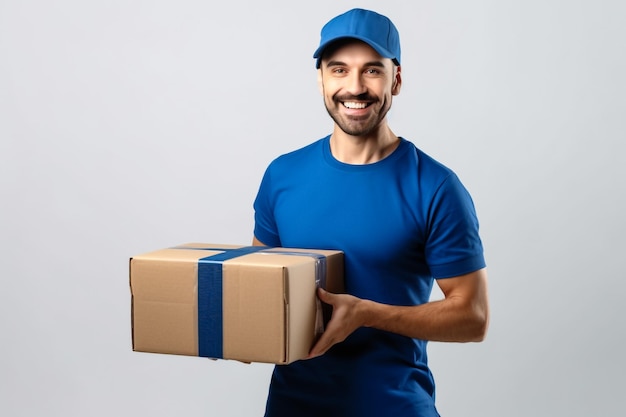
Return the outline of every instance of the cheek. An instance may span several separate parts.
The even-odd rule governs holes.
[[[326,101],[331,102],[333,102],[335,97],[341,93],[341,89],[333,84],[328,84],[328,83],[324,85],[324,87],[322,93]]]
[[[334,87],[333,87],[332,83],[331,83],[327,81],[320,81],[319,84],[319,90],[322,96],[326,98],[327,97],[332,97],[333,94],[330,92],[334,91]]]

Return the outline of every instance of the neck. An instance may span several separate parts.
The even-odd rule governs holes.
[[[369,134],[360,136],[355,136],[347,134],[336,125],[330,140],[331,153],[334,157],[341,162],[349,164],[360,165],[375,163],[383,159],[392,153],[396,149],[400,142],[399,138],[395,135],[387,125],[382,126]]]

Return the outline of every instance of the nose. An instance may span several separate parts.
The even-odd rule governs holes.
[[[351,73],[348,77],[346,81],[346,89],[348,93],[355,96],[360,95],[366,92],[366,88],[362,78],[362,74],[356,71]]]

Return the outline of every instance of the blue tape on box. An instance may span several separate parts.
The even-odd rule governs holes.
[[[326,288],[326,257],[321,254],[310,252],[272,250],[268,247],[262,246],[247,246],[238,248],[199,247],[177,246],[176,249],[204,250],[221,251],[221,253],[198,259],[198,357],[223,358],[223,283],[222,262],[253,253],[302,256],[307,256],[315,259],[315,282],[317,287]],[[317,298],[317,311],[315,329],[317,336],[324,331],[324,319],[320,300]]]
[[[198,344],[199,357],[223,358],[223,354],[222,285],[222,265],[224,261],[263,250],[263,246],[250,246],[234,249],[201,248],[205,250],[224,250],[224,252],[198,260]]]

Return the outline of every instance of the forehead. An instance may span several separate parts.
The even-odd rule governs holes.
[[[327,63],[331,61],[352,62],[364,61],[365,62],[379,61],[385,64],[392,64],[391,59],[385,58],[380,55],[370,46],[365,42],[355,39],[347,38],[335,42],[327,47],[322,56],[322,63]]]

